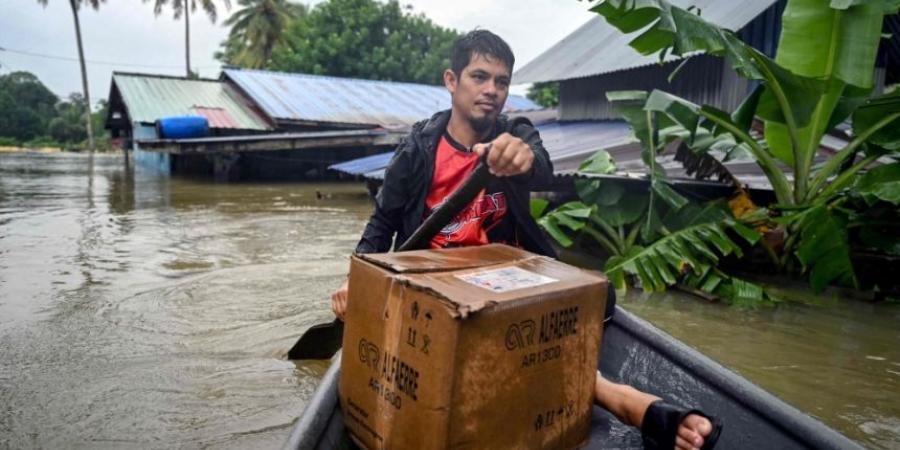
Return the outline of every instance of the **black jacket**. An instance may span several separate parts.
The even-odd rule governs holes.
[[[450,111],[446,110],[435,114],[429,119],[416,123],[408,136],[404,137],[385,172],[384,184],[376,197],[376,207],[356,248],[356,253],[381,253],[398,247],[407,240],[423,221],[425,202],[433,176],[437,147],[450,119]],[[507,196],[507,205],[516,226],[520,243],[525,249],[534,253],[555,257],[555,253],[530,215],[529,200],[531,191],[547,190],[552,183],[553,169],[548,153],[544,148],[539,134],[528,120],[523,118],[509,120],[504,116],[500,116],[487,142],[506,131],[526,142],[535,154],[532,173],[514,177],[492,178],[487,188],[489,192],[503,191]]]

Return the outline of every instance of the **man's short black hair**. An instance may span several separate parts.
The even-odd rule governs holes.
[[[461,75],[462,70],[470,63],[471,59],[474,54],[479,54],[486,57],[497,59],[506,64],[511,73],[512,72],[515,60],[514,56],[508,44],[501,38],[495,34],[489,31],[476,29],[460,37],[454,42],[451,53],[451,69],[457,76]]]

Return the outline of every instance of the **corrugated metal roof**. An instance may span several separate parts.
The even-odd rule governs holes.
[[[514,83],[527,83],[562,80],[585,77],[643,66],[658,62],[658,55],[643,56],[627,44],[642,32],[640,31],[625,35],[607,23],[601,16],[597,15],[583,25],[518,70],[513,77]],[[778,0],[671,0],[672,4],[683,7],[694,5],[700,9],[703,18],[725,28],[736,31],[740,29]],[[667,60],[673,60],[678,58],[670,56]]]
[[[510,113],[514,112],[529,111],[540,110],[542,107],[526,97],[518,95],[509,95],[505,104],[504,111]]]
[[[272,129],[260,114],[253,111],[252,107],[233,88],[220,81],[214,80],[192,80],[183,78],[143,74],[113,73],[113,88],[118,90],[127,109],[128,115],[133,122],[152,123],[163,117],[186,115],[203,115],[210,119],[210,127],[217,128],[256,130],[267,130]]]
[[[589,155],[602,148],[610,148],[622,145],[632,141],[630,127],[623,121],[604,121],[602,122],[582,122],[562,123],[554,122],[540,125],[536,127],[540,133],[544,144],[557,170],[578,166]],[[384,175],[384,169],[388,164],[393,152],[356,159],[333,165],[328,168],[353,175],[362,175],[366,178],[383,179]]]
[[[633,138],[630,127],[626,122],[619,120],[611,121],[555,122],[538,125],[537,128],[554,165],[555,174],[563,176],[575,174],[579,165],[588,157],[601,148],[607,150],[616,162],[618,176],[641,178],[646,177],[647,167],[641,159],[641,149],[637,140]],[[385,169],[393,152],[349,161],[334,165],[328,168],[370,179],[383,180]],[[771,186],[756,162],[749,155],[745,158],[728,161],[725,165],[741,182],[754,189],[771,189]],[[660,157],[659,162],[666,170],[670,180],[693,180],[692,176],[687,175],[681,163],[674,160],[674,156],[670,154]],[[818,163],[824,162],[837,148],[843,148],[847,143],[846,139],[828,134],[815,160]],[[788,178],[792,180],[792,175],[788,173]]]
[[[553,122],[536,126],[539,132],[556,171],[573,164],[575,168],[585,159],[598,150],[617,147],[633,141],[631,129],[625,121],[619,120],[605,121],[573,122]]]
[[[222,74],[235,83],[274,120],[350,125],[374,125],[387,127],[408,126],[450,106],[450,96],[444,87],[419,84],[331,77],[296,73],[287,73],[256,70],[226,69]],[[510,96],[505,109],[523,110],[540,108],[540,106],[521,96]]]
[[[237,122],[229,115],[227,111],[222,108],[217,108],[197,106],[192,108],[195,114],[206,117],[211,128],[239,128]]]
[[[373,171],[382,170],[387,166],[394,154],[394,151],[360,158],[332,165],[327,168],[353,175],[362,175]]]
[[[382,168],[371,172],[365,173],[363,176],[364,178],[374,180],[379,180],[383,181],[384,179],[386,169]]]

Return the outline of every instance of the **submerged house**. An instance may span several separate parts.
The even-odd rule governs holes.
[[[143,151],[138,141],[158,139],[157,120],[164,117],[192,115],[207,117],[211,134],[215,136],[230,136],[262,133],[274,130],[274,125],[250,101],[231,86],[215,79],[189,79],[181,77],[136,73],[114,72],[109,95],[106,125],[113,137],[122,139],[126,150],[130,152],[137,163],[147,167],[153,167],[164,173],[170,173],[172,160],[167,154]]]
[[[198,80],[154,75],[115,73],[110,91],[110,106],[107,125],[116,137],[123,136],[137,164],[164,172],[211,175],[224,179],[255,178],[278,179],[321,178],[338,174],[326,171],[327,165],[392,150],[413,123],[450,106],[450,95],[443,86],[368,80],[257,70],[225,69],[218,80]],[[208,119],[210,132],[205,136],[168,140],[155,125],[160,118],[200,114]],[[537,105],[522,97],[513,97],[507,103],[507,110],[537,109]]]

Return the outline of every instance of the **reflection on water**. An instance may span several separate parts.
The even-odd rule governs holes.
[[[343,279],[349,256],[371,207],[361,185],[261,184],[219,184],[133,174],[117,156],[0,154],[0,448],[168,448],[172,447],[269,448],[280,446],[326,368],[323,363],[294,364],[281,356],[307,326],[331,319],[326,298]],[[826,307],[786,306],[750,312],[709,305],[679,294],[648,297],[629,295],[624,306],[851,437],[873,448],[896,449],[900,440],[900,355],[899,306],[838,302]]]
[[[270,448],[280,446],[326,367],[321,363],[294,364],[281,357],[306,327],[330,319],[327,297],[343,279],[349,254],[355,244],[370,208],[363,186],[346,185],[251,184],[227,185],[135,175],[115,156],[48,155],[0,154],[0,343],[0,448],[170,448],[174,446],[229,448]],[[316,200],[315,191],[320,189],[325,198]]]
[[[900,306],[888,304],[869,304],[858,301],[834,302],[826,306],[791,304],[751,311],[711,304],[675,293],[648,295],[630,291],[621,305],[773,393],[869,448],[900,449],[900,316]]]

